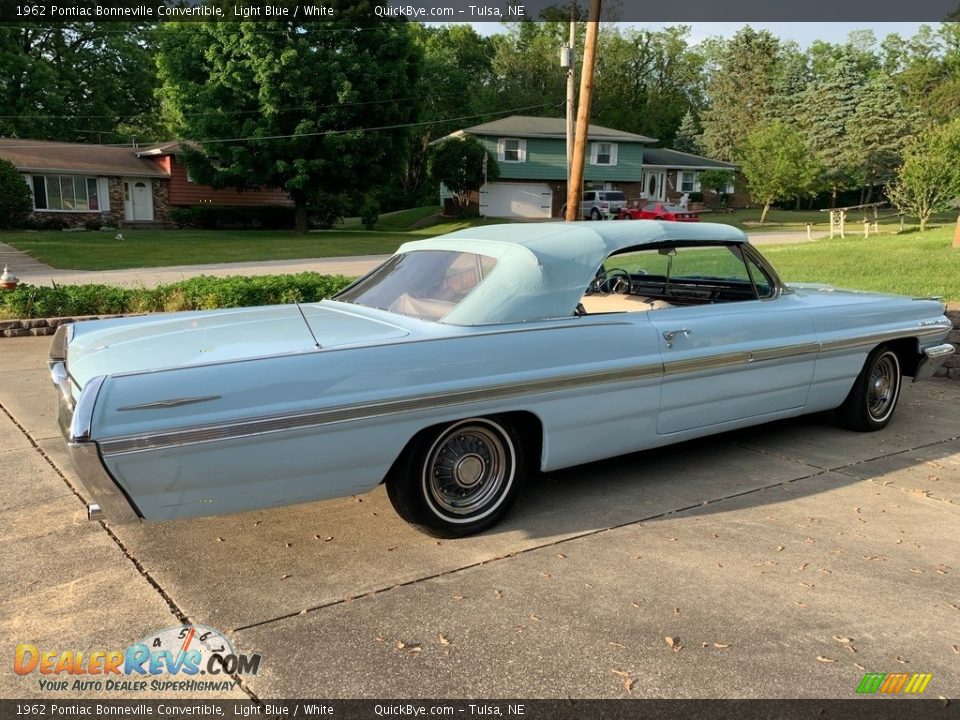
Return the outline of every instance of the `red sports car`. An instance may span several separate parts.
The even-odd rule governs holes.
[[[679,205],[669,204],[661,202],[650,202],[640,207],[624,208],[619,211],[618,218],[622,220],[643,219],[683,222],[699,222],[699,215]]]

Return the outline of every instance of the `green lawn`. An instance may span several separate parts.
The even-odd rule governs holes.
[[[254,261],[389,254],[405,241],[434,236],[473,226],[503,223],[504,220],[474,218],[463,220],[428,220],[437,212],[437,208],[417,208],[384,215],[374,231],[365,231],[358,219],[352,219],[330,231],[313,231],[302,237],[291,231],[227,230],[121,230],[123,240],[116,240],[116,232],[83,232],[37,231],[0,232],[0,241],[11,245],[56,268],[83,270],[101,270]]]
[[[816,210],[784,210],[773,207],[767,214],[766,221],[762,226],[759,222],[762,210],[757,208],[740,210],[729,213],[705,212],[701,215],[701,221],[728,224],[750,232],[804,230],[808,223],[813,225],[815,231],[829,230],[829,213]],[[899,228],[900,220],[895,211],[889,208],[879,210],[878,219],[881,232],[894,232]],[[862,214],[853,211],[848,214],[846,225],[846,234],[862,234]],[[954,222],[956,214],[935,215],[930,224],[948,224]],[[906,227],[916,227],[917,223],[913,218],[907,217],[905,223]],[[868,217],[872,223],[872,212]]]
[[[122,230],[123,240],[117,240],[114,233],[99,232],[67,233],[59,231],[15,232],[0,233],[0,240],[28,253],[37,259],[56,268],[86,270],[104,270],[251,261],[385,254],[393,253],[401,243],[412,238],[408,233],[350,231],[322,231],[300,236],[291,231],[215,230]]]
[[[937,295],[955,302],[960,300],[960,249],[951,248],[954,232],[953,226],[944,226],[921,234],[916,232],[899,235],[889,235],[816,241],[811,243],[763,246],[761,250],[785,281],[827,283],[841,287],[922,296]]]

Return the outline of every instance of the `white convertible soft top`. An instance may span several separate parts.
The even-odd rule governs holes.
[[[474,253],[496,258],[497,266],[443,319],[444,323],[459,325],[476,325],[539,320],[569,316],[602,263],[612,254],[671,242],[690,241],[699,244],[732,244],[749,242],[744,233],[729,225],[702,223],[697,224],[639,220],[635,221],[524,223],[483,226],[459,231],[431,239],[405,243],[398,249],[397,254],[428,250],[447,250]]]

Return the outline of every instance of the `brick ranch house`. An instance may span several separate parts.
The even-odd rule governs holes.
[[[498,162],[500,173],[499,181],[486,183],[474,200],[480,213],[489,217],[559,218],[566,201],[566,128],[565,119],[521,116],[511,116],[487,123],[462,129],[435,141],[433,145],[466,136],[474,136]],[[648,137],[591,124],[588,130],[588,144],[584,175],[584,189],[621,190],[631,205],[653,200],[676,201],[685,193],[701,192],[699,174],[708,169],[737,170],[732,164],[673,150],[648,147],[657,141]],[[450,210],[450,192],[441,186],[440,199],[445,211]],[[734,205],[743,204],[745,199],[730,188]]]
[[[38,221],[55,218],[74,228],[91,221],[115,227],[169,227],[171,208],[208,204],[230,207],[271,206],[293,206],[292,202],[284,191],[267,189],[246,190],[218,189],[193,182],[184,164],[178,158],[183,146],[177,141],[135,148],[64,142],[0,138],[0,157],[13,163],[22,174],[33,195],[33,218]]]

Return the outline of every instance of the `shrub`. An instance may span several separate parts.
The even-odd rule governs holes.
[[[368,196],[364,201],[360,208],[359,215],[364,226],[368,230],[373,230],[379,217],[380,207],[376,199]]]
[[[341,194],[321,193],[316,195],[307,211],[308,215],[308,224],[312,227],[323,229],[331,229],[336,222],[341,221],[345,215],[348,204],[346,197]]]
[[[34,217],[30,217],[20,224],[20,227],[30,230],[48,230],[61,231],[66,229],[70,226],[65,220],[55,217],[47,217],[40,219]]]
[[[126,288],[104,285],[67,285],[44,287],[22,284],[13,290],[0,293],[0,316],[11,318],[32,318],[124,314],[163,311],[199,310],[318,301],[331,296],[348,285],[350,280],[342,276],[327,276],[309,272],[289,275],[220,278],[201,276],[152,289],[140,288]]]
[[[87,231],[99,231],[103,224],[102,220],[90,219],[85,222],[84,226]]]
[[[223,227],[238,228],[258,227],[265,229],[288,229],[293,227],[294,219],[294,208],[283,206],[238,207],[229,207],[205,204],[183,208],[181,207],[171,209],[170,214],[171,221],[179,228],[190,227],[205,229],[218,229]]]
[[[0,159],[0,229],[12,229],[23,225],[33,209],[33,201],[32,194],[24,179],[13,163]]]

